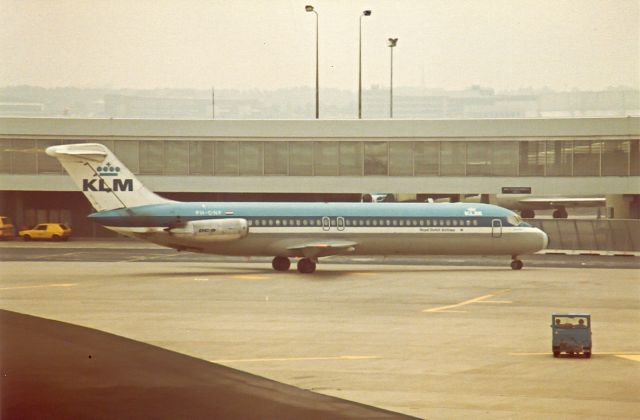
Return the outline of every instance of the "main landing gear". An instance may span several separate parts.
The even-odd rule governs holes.
[[[313,273],[316,269],[316,262],[313,260],[309,258],[303,258],[298,261],[297,266],[297,270],[301,273]]]
[[[288,271],[291,265],[290,260],[286,257],[281,256],[277,256],[273,258],[272,263],[272,267],[277,271]]]
[[[307,258],[301,258],[297,263],[297,270],[301,273],[313,273],[316,269],[316,263],[313,259]],[[277,271],[288,271],[290,267],[291,263],[289,258],[281,256],[275,256],[272,261],[272,267]]]
[[[514,270],[519,270],[523,268],[523,262],[517,258],[517,256],[513,255],[515,256],[512,256],[511,268]]]

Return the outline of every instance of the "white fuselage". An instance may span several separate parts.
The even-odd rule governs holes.
[[[301,242],[318,242],[334,240],[357,242],[357,247],[341,253],[356,255],[517,255],[533,253],[545,248],[548,240],[546,235],[537,228],[527,227],[502,228],[501,236],[493,236],[491,228],[463,228],[456,232],[453,228],[446,231],[423,231],[418,228],[405,228],[400,232],[376,232],[371,229],[367,232],[360,228],[346,229],[341,232],[324,231],[320,228],[310,228],[305,232],[275,232],[266,228],[251,228],[249,235],[245,238],[229,242],[205,242],[189,237],[177,238],[166,232],[154,232],[136,233],[134,236],[168,247],[212,254],[242,256],[301,256],[297,251],[288,249]],[[124,234],[132,232],[121,228],[111,228]]]

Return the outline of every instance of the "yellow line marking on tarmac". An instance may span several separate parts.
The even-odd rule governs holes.
[[[609,356],[613,356],[630,360],[640,362],[640,354],[637,352],[592,352],[593,356],[602,356],[604,355]],[[512,356],[533,356],[550,355],[553,353],[550,351],[548,352],[537,352],[507,353]]]
[[[505,304],[510,304],[514,302],[510,301],[502,301],[488,300],[484,300],[477,303],[488,303]]]
[[[244,280],[264,280],[272,278],[270,276],[262,275],[238,274],[240,275],[232,275],[231,277],[235,279]]]
[[[232,359],[208,360],[213,363],[229,363],[252,362],[262,362],[285,361],[311,361],[334,360],[364,360],[379,359],[379,356],[369,356],[347,355],[340,356],[316,357],[302,357],[280,358],[267,358],[245,359]]]
[[[143,257],[135,257],[127,259],[124,261],[131,262],[135,262],[147,260],[147,259],[151,257],[141,256]]]
[[[83,252],[79,252],[75,251],[77,252],[73,252],[54,254],[42,255],[38,255],[31,257],[34,259],[45,259],[55,257],[71,256],[76,255],[81,253]]]
[[[0,288],[0,290],[6,290],[25,289],[40,288],[61,287],[72,287],[77,285],[78,284],[69,283],[67,284],[58,284],[42,285],[24,286],[6,287]]]
[[[549,355],[553,353],[550,351],[548,352],[532,352],[512,353],[508,353],[508,355],[513,356],[532,356],[545,355]],[[601,354],[605,354],[603,353],[598,353]]]
[[[597,352],[593,352],[593,354],[606,355],[638,355],[638,351],[630,352],[610,352],[612,351],[606,352],[601,351]],[[510,355],[521,355],[525,356],[532,355],[542,355],[551,354],[550,350],[549,352],[519,352],[507,353]]]
[[[136,262],[150,260],[165,257],[170,257],[174,256],[181,255],[181,253],[174,253],[172,254],[159,254],[147,256],[143,256],[135,257],[125,260],[125,261],[130,262]]]
[[[629,355],[625,355],[618,354],[614,355],[617,357],[626,359],[638,362],[640,362],[640,354]]]
[[[482,296],[475,298],[456,304],[423,310],[423,312],[467,312],[465,311],[452,311],[447,309],[458,308],[467,305],[475,303],[513,303],[510,301],[487,301],[487,299],[503,294],[507,293],[511,291],[510,289],[506,289]]]

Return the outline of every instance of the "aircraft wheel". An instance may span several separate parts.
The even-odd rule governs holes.
[[[316,267],[316,263],[312,260],[307,258],[302,258],[304,259],[299,260],[297,264],[297,270],[301,273],[312,273],[315,271]]]
[[[553,351],[553,357],[558,358],[560,356],[560,352],[558,351]]]
[[[272,267],[277,271],[288,271],[291,265],[290,260],[286,257],[281,256],[277,256],[273,258],[272,263]]]
[[[518,270],[522,269],[523,265],[523,262],[520,260],[516,259],[511,262],[511,268],[514,270]]]
[[[552,214],[554,219],[566,219],[568,216],[568,214],[566,210],[564,209],[557,209]]]
[[[534,218],[535,216],[535,211],[531,209],[525,209],[521,211],[521,217],[524,218]]]

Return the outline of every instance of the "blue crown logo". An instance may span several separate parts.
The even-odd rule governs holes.
[[[105,164],[107,165],[96,167],[97,171],[100,176],[117,176],[120,171],[120,167],[115,167],[113,166],[109,163]]]

